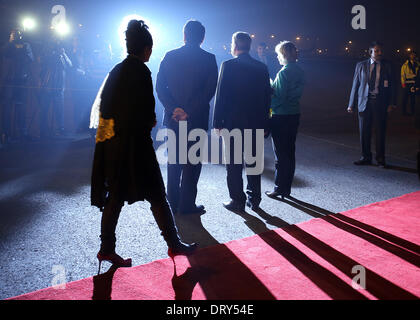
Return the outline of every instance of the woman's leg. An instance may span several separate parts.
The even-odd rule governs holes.
[[[191,244],[187,244],[181,241],[172,211],[167,200],[166,201],[166,196],[163,192],[162,194],[157,194],[147,198],[151,205],[151,210],[162,235],[168,246],[168,254],[172,257],[176,255],[188,255],[195,251],[197,244],[193,243]]]
[[[299,115],[287,115],[283,116],[277,116],[273,123],[274,127],[272,129],[273,148],[275,155],[275,187],[274,191],[283,196],[289,196],[291,192],[291,186],[294,178],[295,168],[295,145],[299,123]]]
[[[102,214],[101,225],[101,243],[100,254],[111,254],[115,253],[115,249],[116,239],[115,232],[119,217],[120,213],[124,203],[117,197],[113,195],[110,195],[107,200]]]
[[[117,254],[115,252],[116,237],[115,234],[116,227],[121,210],[123,206],[124,202],[114,195],[110,195],[108,198],[103,211],[101,223],[101,246],[100,250],[97,255],[99,261],[99,265],[98,274],[100,273],[101,265],[102,261],[107,261],[111,262],[114,266],[119,267],[131,267],[132,263],[132,258],[124,259]]]

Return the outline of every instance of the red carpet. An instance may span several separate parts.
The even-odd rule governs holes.
[[[104,274],[66,284],[66,289],[48,288],[16,297],[12,299],[145,299],[149,300],[192,299],[266,299],[418,299],[420,295],[420,191],[397,198],[341,213],[321,217],[325,210],[299,201],[289,203],[314,216],[320,216],[305,223],[289,226],[232,242],[202,249],[190,258],[176,256],[176,271],[170,258],[131,268],[111,269]],[[352,287],[353,274],[351,269],[358,264],[365,268],[366,290],[357,290]],[[280,219],[261,211],[260,218],[274,225],[285,225]]]

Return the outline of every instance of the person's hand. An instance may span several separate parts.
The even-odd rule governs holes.
[[[183,109],[178,107],[178,108],[175,109],[171,118],[177,122],[181,121],[185,121],[188,117],[188,115]]]
[[[217,136],[220,136],[221,134],[221,132],[222,128],[215,128],[214,131]]]
[[[347,109],[348,114],[349,113],[353,113],[353,109],[350,105]]]
[[[387,111],[388,113],[394,111],[392,110],[396,109],[396,106],[394,105],[389,105]]]
[[[156,127],[157,123],[157,122],[155,119],[153,122],[152,128]]]

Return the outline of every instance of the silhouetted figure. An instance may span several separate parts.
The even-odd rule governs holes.
[[[251,45],[251,38],[248,33],[238,32],[232,35],[231,53],[235,58],[222,62],[218,83],[214,110],[213,125],[214,129],[239,129],[244,137],[244,129],[252,129],[252,140],[243,145],[240,165],[234,162],[234,141],[230,137],[229,149],[225,140],[226,154],[230,153],[230,161],[226,164],[227,174],[227,184],[231,201],[222,204],[228,209],[240,211],[244,210],[245,204],[256,209],[261,201],[261,175],[247,175],[247,196],[244,192],[242,175],[243,167],[243,155],[246,147],[256,152],[256,129],[263,129],[268,133],[269,125],[269,113],[271,92],[269,75],[266,65],[252,58],[249,53]]]
[[[84,50],[81,46],[77,37],[72,39],[72,47],[68,55],[72,62],[72,66],[70,74],[70,78],[71,94],[73,106],[73,115],[75,130],[77,132],[83,132],[89,130],[89,113],[91,109],[93,98],[91,94],[86,72],[87,68],[86,54]]]
[[[276,48],[280,63],[285,66],[279,72],[272,84],[273,93],[271,105],[272,109],[271,130],[273,145],[275,156],[275,186],[273,192],[265,193],[270,197],[286,197],[290,196],[292,183],[294,178],[296,162],[295,157],[295,147],[300,118],[300,99],[303,93],[304,85],[304,72],[297,63],[297,50],[295,45],[290,42],[286,41],[280,43]]]
[[[257,54],[256,59],[263,63],[267,66],[269,73],[270,79],[274,79],[280,69],[280,65],[278,60],[275,57],[268,49],[267,44],[263,42],[262,42],[260,43],[259,43],[256,49]]]
[[[98,275],[94,276],[93,279],[93,289],[92,300],[112,300],[112,284],[114,275],[118,268],[117,266],[113,265],[108,271],[100,275],[98,270]]]
[[[120,212],[125,202],[129,204],[146,200],[151,203],[151,209],[155,219],[169,248],[168,253],[171,257],[180,254],[191,254],[197,246],[183,243],[179,238],[173,215],[166,199],[165,189],[150,134],[152,129],[156,124],[154,95],[150,71],[145,64],[149,59],[152,52],[153,41],[147,27],[142,21],[132,20],[128,25],[126,36],[128,56],[125,60],[115,66],[110,73],[102,90],[99,108],[100,116],[96,139],[96,143],[92,173],[91,203],[102,211],[101,230],[101,247],[97,256],[99,261],[107,260],[118,266],[131,266],[131,259],[125,260],[115,253],[115,247],[116,239],[115,232]]]
[[[218,70],[215,56],[199,48],[204,39],[205,29],[201,22],[190,20],[184,27],[184,39],[185,45],[180,48],[167,52],[160,65],[156,85],[157,94],[165,109],[164,118],[164,125],[175,132],[177,141],[177,160],[175,164],[168,163],[168,176],[167,189],[168,199],[173,211],[187,214],[204,212],[204,205],[196,206],[197,186],[202,167],[201,163],[193,164],[187,159],[187,164],[179,163],[179,121],[186,121],[188,134],[191,130],[198,128],[208,130],[210,102],[215,93],[217,82]],[[188,142],[188,149],[196,142]]]
[[[72,67],[72,63],[67,55],[63,46],[59,39],[53,38],[51,42],[47,44],[41,57],[40,87],[41,99],[40,126],[40,131],[41,139],[51,135],[52,131],[57,136],[63,135],[64,131],[64,95],[66,84],[66,71]],[[52,118],[51,124],[48,123],[48,116],[51,108]]]
[[[416,78],[419,72],[420,65],[417,59],[417,55],[414,51],[409,54],[409,59],[405,62],[401,68],[401,83],[403,90],[402,109],[403,115],[414,115],[415,104],[416,94],[412,90],[415,84]],[[407,104],[409,101],[409,113],[407,110]]]
[[[2,72],[0,85],[2,86],[1,90],[2,106],[2,128],[1,143],[6,144],[12,136],[13,123],[16,125],[17,133],[17,138],[23,138],[27,136],[26,115],[26,105],[28,89],[28,84],[31,73],[31,64],[34,60],[33,54],[30,44],[22,40],[22,34],[20,30],[16,29],[11,31],[9,41],[2,49],[3,60],[2,63]]]
[[[385,155],[385,142],[388,113],[395,109],[396,103],[396,84],[394,71],[391,63],[383,59],[383,45],[377,42],[375,42],[370,45],[369,51],[371,57],[367,60],[358,63],[356,66],[351,94],[349,104],[347,111],[352,114],[356,104],[359,118],[360,144],[361,142],[362,155],[360,159],[354,162],[355,165],[369,165],[372,163],[371,142],[371,133],[373,124],[375,124],[376,140],[376,159],[378,166],[386,168]]]

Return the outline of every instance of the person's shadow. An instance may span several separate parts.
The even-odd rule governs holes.
[[[201,215],[176,215],[177,226],[182,239],[187,242],[197,241],[200,245],[199,250],[192,255],[187,257],[190,267],[182,274],[178,276],[174,260],[174,274],[172,278],[172,284],[176,300],[191,300],[195,286],[199,284],[202,291],[208,300],[212,300],[216,299],[221,300],[238,298],[248,300],[260,299],[269,300],[274,300],[275,298],[272,294],[247,266],[240,261],[228,246],[219,243],[206,229],[201,222]],[[257,224],[259,219],[249,222],[252,224]]]
[[[393,235],[357,220],[351,218],[339,213],[335,214],[327,210],[292,197],[287,197],[287,199],[276,199],[292,206],[312,216],[323,220],[346,232],[350,233],[371,243],[376,246],[397,256],[420,268],[420,261],[418,256],[419,246],[406,240]],[[305,231],[297,225],[290,225],[283,230],[329,262],[344,273],[351,269],[352,266],[360,264],[348,256],[347,256]],[[366,268],[366,278],[370,278],[370,286],[369,291],[379,299],[415,299],[416,297],[411,293],[382,277],[374,271]],[[267,222],[273,217],[261,209],[254,211]],[[276,219],[270,221],[276,226],[281,227],[281,223]],[[265,237],[271,241],[272,239]]]
[[[398,171],[409,173],[417,174],[418,172],[418,170],[414,168],[408,168],[395,165],[386,164],[386,169]]]
[[[176,266],[175,260],[173,261],[174,265],[174,273],[172,279],[172,286],[175,293],[175,300],[191,300],[193,291],[195,287],[199,282],[204,280],[210,277],[213,272],[210,268],[202,267],[204,266],[198,267],[188,267],[186,271],[181,275],[177,275]]]
[[[269,214],[261,208],[252,210],[264,221],[244,211],[231,211],[245,219],[244,223],[268,245],[274,249],[321,289],[334,299],[351,299],[364,300],[367,298],[358,292],[332,272],[314,261],[309,257],[274,231],[267,227],[266,223],[282,229],[287,230],[294,227],[285,221],[275,216]]]
[[[93,291],[92,300],[111,300],[112,290],[112,283],[114,275],[118,267],[112,265],[108,271],[102,274],[99,274],[93,277]]]

